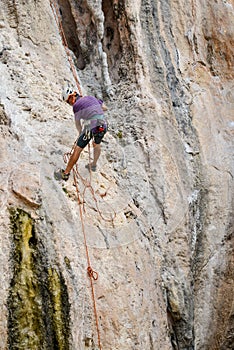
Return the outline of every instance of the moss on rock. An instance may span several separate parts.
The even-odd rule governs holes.
[[[64,282],[62,277],[55,269],[49,268],[48,272],[49,282],[49,290],[51,295],[52,315],[52,320],[58,349],[64,349],[64,350],[68,349],[68,339],[65,335],[68,327],[66,313],[67,307],[67,303],[65,303],[63,298],[64,292],[63,290],[64,286]]]
[[[8,308],[9,312],[8,321],[8,337],[9,349],[28,349],[33,350],[46,349],[51,350],[56,349],[65,350],[69,349],[69,313],[70,307],[68,301],[68,297],[66,285],[61,273],[55,269],[48,266],[45,251],[41,251],[42,247],[38,242],[35,232],[35,228],[34,221],[28,213],[20,209],[11,210],[12,237],[13,247],[12,253],[13,276],[11,281],[8,302]]]

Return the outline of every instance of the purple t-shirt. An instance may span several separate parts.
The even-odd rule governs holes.
[[[103,111],[102,107],[103,101],[96,98],[92,96],[83,96],[85,97],[78,98],[78,99],[73,106],[73,111],[75,116],[75,120],[82,120],[80,119],[88,120],[95,116],[96,115],[103,115]]]

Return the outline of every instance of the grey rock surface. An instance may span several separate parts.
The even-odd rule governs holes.
[[[89,277],[84,232],[92,268],[98,272],[99,279],[93,281],[102,349],[111,350],[226,350],[234,348],[233,299],[233,201],[234,61],[234,6],[233,1],[172,1],[58,0],[58,7],[71,56],[74,61],[83,93],[103,99],[108,108],[109,131],[104,140],[97,172],[90,175],[85,166],[89,160],[89,150],[85,149],[79,161],[79,203],[72,176],[67,183],[56,182],[53,176],[54,170],[64,166],[63,154],[70,151],[77,136],[71,107],[62,102],[62,91],[65,85],[76,86],[51,6],[57,1],[31,0],[26,2],[1,0],[0,19],[0,163],[0,218],[1,228],[0,251],[0,349],[71,349],[76,350],[99,349],[97,330]],[[84,228],[80,216],[80,206],[83,210]]]

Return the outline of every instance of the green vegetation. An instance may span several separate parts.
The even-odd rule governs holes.
[[[123,137],[123,133],[120,129],[117,133],[117,137],[120,139],[124,138]]]
[[[25,350],[54,349],[62,350],[69,349],[69,314],[70,306],[68,302],[68,298],[67,289],[63,277],[55,268],[47,267],[47,261],[45,256],[45,252],[41,252],[42,246],[38,243],[35,232],[34,222],[28,213],[20,209],[11,210],[12,237],[13,247],[11,259],[13,266],[13,276],[11,282],[8,300],[8,308],[9,312],[8,323],[8,337],[9,349]]]

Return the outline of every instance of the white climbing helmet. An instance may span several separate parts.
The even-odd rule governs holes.
[[[63,96],[62,94],[63,100],[67,102],[69,95],[73,94],[75,91],[76,90],[74,90],[70,87],[66,87],[63,92]]]

